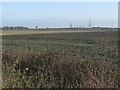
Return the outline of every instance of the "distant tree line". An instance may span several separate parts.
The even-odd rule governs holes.
[[[18,26],[3,26],[2,29],[30,29],[28,27]]]
[[[70,24],[70,27],[66,28],[48,28],[47,26],[46,29],[111,29],[109,28],[111,27],[89,27],[91,28],[87,27],[75,26],[76,25],[72,26],[72,24]],[[18,30],[31,29],[29,27],[19,26],[3,26],[2,29],[6,29],[4,30],[11,29],[11,30],[18,29],[16,30],[20,29]],[[45,28],[38,28],[38,26],[37,26],[33,29],[45,29]],[[117,28],[111,28],[112,29],[119,29]]]

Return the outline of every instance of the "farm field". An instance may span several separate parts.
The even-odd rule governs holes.
[[[78,29],[76,28],[76,29],[68,29],[66,28],[66,29],[23,29],[21,30],[19,29],[19,30],[15,29],[12,30],[13,29],[3,30],[2,33],[1,33],[2,35],[29,35],[30,34],[74,33],[74,32],[104,32],[104,31],[108,31],[108,30],[105,30],[105,29],[104,30],[101,30],[101,29],[91,29],[90,31],[89,29]],[[116,31],[116,29],[114,29]],[[110,31],[110,30],[109,31]]]
[[[3,49],[2,47],[3,53],[2,51],[3,73],[3,87],[8,88],[59,88],[92,88],[96,87],[97,88],[116,88],[120,86],[119,79],[120,81],[120,76],[118,70],[119,63],[118,62],[118,32],[115,30],[60,30],[51,30],[46,31],[42,30],[43,31],[36,30],[26,31],[28,30],[22,31],[16,31],[6,30],[2,32],[2,43]]]

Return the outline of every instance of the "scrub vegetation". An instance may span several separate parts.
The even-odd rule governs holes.
[[[46,33],[42,34],[12,35],[4,35],[2,36],[3,40],[2,39],[3,47],[2,51],[3,73],[3,87],[6,88],[116,88],[120,86],[119,80],[120,80],[119,68],[118,53],[118,32],[116,31],[111,31],[107,30],[109,31],[95,32],[79,32],[49,33],[51,34]]]

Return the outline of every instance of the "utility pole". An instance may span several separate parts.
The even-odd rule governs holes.
[[[112,20],[111,27],[112,29],[113,27],[113,22]]]
[[[70,28],[72,28],[72,23],[70,23]]]
[[[91,24],[92,26],[91,21],[91,17],[88,23],[88,28],[91,28]]]

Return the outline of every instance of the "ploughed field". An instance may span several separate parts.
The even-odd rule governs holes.
[[[81,88],[85,87],[88,88],[99,87],[110,88],[119,87],[120,83],[119,82],[120,78],[118,70],[119,66],[118,59],[118,32],[115,30],[74,30],[76,31],[70,30],[50,30],[45,31],[35,30],[31,30],[32,33],[31,33],[27,31],[15,31],[15,32],[8,30],[5,31],[3,31],[2,41],[3,47],[2,57],[3,67],[3,86],[6,87],[14,87],[20,88],[18,87],[26,88],[24,87],[35,88],[55,88],[59,87],[64,88],[76,88],[80,87]]]

